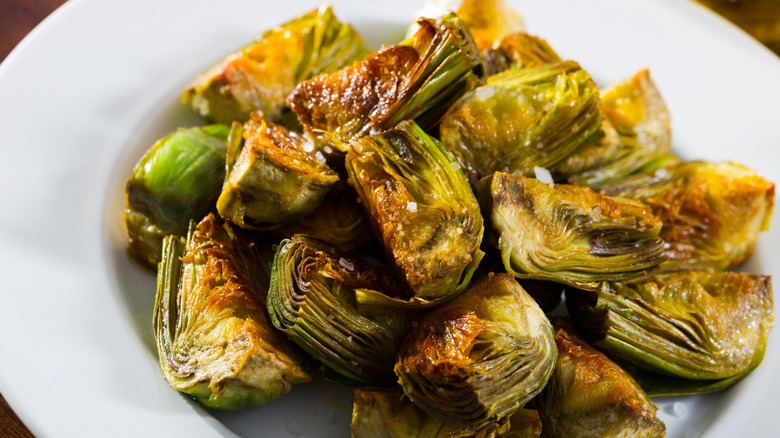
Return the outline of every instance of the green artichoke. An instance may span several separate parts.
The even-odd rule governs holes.
[[[354,142],[346,158],[346,166],[350,182],[357,191],[363,204],[370,214],[373,224],[389,258],[410,287],[413,295],[411,301],[422,303],[447,299],[464,290],[483,255],[480,249],[483,231],[483,224],[478,203],[456,161],[434,138],[427,135],[413,121],[407,121],[386,132],[360,138]]]
[[[773,304],[771,280],[768,276],[729,272],[713,273],[700,271],[660,274],[642,282],[627,283],[617,282],[604,283],[598,293],[567,290],[566,299],[569,312],[584,334],[588,334],[596,345],[612,356],[644,370],[678,378],[710,381],[726,379],[733,383],[756,367],[762,360],[773,318]]]
[[[599,108],[599,90],[588,74],[574,61],[565,61],[533,68],[514,68],[490,77],[486,84],[468,93],[445,115],[440,126],[441,140],[445,147],[454,153],[463,166],[473,185],[481,178],[497,171],[533,176],[535,167],[551,169],[582,148],[597,141],[603,134],[600,128],[602,117]]]
[[[411,37],[396,45],[385,46],[353,65],[331,74],[319,76],[300,83],[286,101],[296,114],[307,133],[313,137],[325,153],[346,152],[350,141],[373,132],[390,128],[404,120],[414,120],[426,130],[438,123],[445,111],[466,92],[483,81],[483,70],[477,47],[463,22],[455,14],[448,14],[437,20],[420,18],[418,31]]]
[[[663,243],[658,237],[662,224],[645,205],[629,199],[603,196],[586,187],[561,184],[549,185],[532,178],[498,172],[493,177],[484,179],[480,184],[480,195],[498,236],[498,245],[506,270],[521,279],[551,280],[584,289],[597,290],[601,281],[612,280],[631,280],[645,276],[662,261]]]
[[[231,134],[227,155],[227,173],[222,190],[217,201],[217,208],[220,215],[238,225],[249,228],[301,218],[316,208],[331,188],[339,179],[338,175],[325,164],[306,151],[314,151],[310,142],[302,135],[267,121],[256,113],[243,126],[235,122]]]
[[[209,125],[209,126],[181,129],[160,139],[149,149],[135,166],[126,184],[126,205],[124,213],[124,221],[128,239],[128,252],[132,257],[151,268],[156,269],[161,259],[162,243],[164,237],[170,234],[186,236],[190,220],[199,220],[214,208],[224,179],[226,146],[229,128],[223,125]]]
[[[355,289],[364,288],[381,291],[391,295],[399,293],[400,287],[390,272],[369,259],[358,259],[339,255],[334,248],[306,236],[299,235],[280,243],[274,258],[271,274],[271,284],[268,296],[268,311],[275,327],[283,332],[293,341],[326,366],[331,378],[351,385],[388,386],[394,384],[393,365],[401,338],[416,315],[406,312],[387,312],[376,315],[361,314],[356,308]]]
[[[311,377],[311,360],[272,326],[265,309],[265,298],[268,282],[252,242],[213,214],[209,214],[196,227],[192,227],[185,242],[173,234],[164,239],[163,256],[158,275],[153,322],[160,363],[164,375],[173,388],[191,396],[206,407],[231,410],[258,407],[266,404],[291,390],[292,385],[309,381]]]
[[[326,5],[263,33],[252,43],[227,57],[221,62],[202,74],[184,91],[183,100],[208,119],[227,124],[237,121],[242,122],[248,120],[252,112],[261,111],[266,118],[278,123],[291,118],[285,104],[285,99],[299,82],[319,74],[333,72],[364,56],[368,51],[362,38],[350,25],[340,23],[335,17],[331,7]]]
[[[405,394],[421,409],[442,421],[477,425],[495,422],[510,416],[540,392],[552,374],[557,356],[552,328],[542,310],[510,274],[493,274],[484,277],[452,301],[429,312],[410,330],[399,352],[395,367],[399,382]]]
[[[638,437],[657,438],[665,435],[665,424],[656,415],[658,409],[639,385],[634,378],[606,356],[579,338],[566,320],[555,318],[551,320],[555,328],[555,339],[558,350],[558,358],[552,378],[536,400],[544,427],[544,437]]]
[[[720,271],[735,267],[742,263],[753,253],[759,232],[768,230],[773,209],[775,185],[747,167],[728,162],[716,163],[694,161],[674,164],[659,168],[653,173],[637,175],[603,188],[602,193],[613,196],[622,196],[636,199],[650,206],[663,223],[660,235],[666,245],[664,255],[667,260],[660,265],[663,271],[692,270],[705,270]]]

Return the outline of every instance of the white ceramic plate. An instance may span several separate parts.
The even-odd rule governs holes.
[[[194,76],[265,29],[316,7],[318,1],[184,0],[76,0],[65,5],[28,36],[0,66],[0,198],[3,207],[0,222],[0,391],[31,430],[38,436],[216,436],[234,433],[244,436],[349,436],[350,390],[323,382],[298,387],[288,396],[254,412],[211,415],[169,388],[158,370],[150,325],[155,280],[125,257],[122,225],[123,185],[133,164],[153,141],[177,127],[200,123],[178,100],[181,90]],[[780,60],[727,22],[686,1],[662,0],[607,1],[516,0],[530,31],[544,37],[565,57],[578,60],[600,84],[609,84],[648,66],[673,115],[674,149],[686,158],[737,161],[753,167],[775,182],[780,181],[778,110],[780,103]],[[773,332],[763,366],[734,388],[721,394],[683,399],[688,413],[674,417],[670,400],[660,401],[660,414],[667,424],[670,436],[769,436],[780,427],[774,406],[780,391],[780,337]],[[415,0],[400,0],[379,4],[355,0],[333,1],[337,16],[355,24],[373,46],[399,39],[421,5]],[[774,219],[771,231],[761,235],[756,254],[745,270],[777,275],[780,255],[780,224]]]

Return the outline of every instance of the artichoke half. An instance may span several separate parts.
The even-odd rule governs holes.
[[[567,320],[555,318],[551,320],[555,328],[555,339],[558,350],[558,357],[553,375],[545,388],[536,400],[546,437],[636,437],[657,438],[665,435],[665,424],[656,415],[658,409],[634,378],[606,356],[577,336]]]
[[[768,276],[729,272],[713,273],[700,271],[660,274],[642,282],[626,283],[619,282],[605,283],[597,293],[566,290],[566,300],[570,315],[583,333],[588,333],[596,345],[610,355],[646,371],[684,379],[705,380],[703,388],[722,389],[711,381],[729,379],[727,383],[733,383],[756,367],[762,360],[773,318],[773,302],[771,280]]]
[[[420,304],[447,299],[464,290],[483,255],[480,249],[483,232],[483,224],[478,203],[458,164],[436,139],[425,134],[421,128],[412,121],[406,121],[385,132],[360,138],[354,142],[346,158],[346,166],[350,182],[357,191],[366,209],[390,259],[410,287],[413,295],[409,301]],[[385,301],[381,295],[365,296],[366,301]]]
[[[576,62],[566,61],[533,68],[514,68],[488,78],[488,83],[466,94],[442,119],[440,130],[442,143],[454,153],[463,166],[473,186],[478,179],[498,171],[533,176],[535,167],[550,169],[583,147],[595,142],[603,135],[600,126],[602,118],[599,106],[599,90],[589,76]]]
[[[376,315],[361,314],[356,308],[355,289],[362,288],[377,290],[390,294],[398,293],[399,287],[391,273],[370,260],[342,257],[328,244],[300,235],[280,243],[274,258],[271,274],[271,285],[268,296],[268,311],[274,326],[327,367],[331,378],[348,384],[386,387],[394,384],[393,365],[402,336],[416,314],[404,312],[387,312]]]
[[[638,171],[643,170],[663,160],[669,159],[671,148],[671,117],[663,98],[653,82],[647,69],[643,69],[630,78],[618,83],[603,91],[601,95],[601,109],[607,122],[601,125],[607,134],[601,140],[578,151],[555,169],[560,178],[566,178],[568,182],[598,188],[620,180]]]
[[[510,416],[540,392],[552,374],[557,356],[552,328],[543,311],[510,274],[489,274],[452,301],[429,312],[410,330],[398,354],[395,370],[404,393],[421,409],[442,421],[477,425],[494,422]]]
[[[191,228],[185,243],[181,238],[171,235],[164,239],[163,257],[158,274],[153,323],[160,363],[164,375],[173,388],[191,396],[206,407],[232,410],[262,406],[290,391],[292,386],[311,380],[311,360],[272,326],[265,309],[267,279],[254,246],[246,237],[213,214],[209,214],[198,225]]]
[[[361,36],[348,24],[342,24],[336,18],[330,6],[323,6],[261,34],[256,41],[227,57],[220,63],[203,73],[184,92],[182,100],[208,119],[227,124],[237,121],[242,122],[248,120],[252,112],[261,111],[264,116],[275,122],[280,122],[291,117],[285,105],[285,99],[298,83],[321,73],[329,73],[337,70],[364,56],[368,51]]]
[[[199,220],[214,208],[224,179],[226,146],[229,128],[223,125],[211,125],[203,127],[183,128],[160,139],[149,149],[135,166],[126,184],[126,203],[124,219],[128,240],[128,252],[132,257],[151,268],[156,269],[161,259],[162,243],[164,237],[170,234],[186,236],[190,220]]]
[[[584,289],[597,290],[601,281],[631,280],[645,276],[662,261],[663,243],[658,237],[662,224],[644,204],[629,199],[603,196],[586,187],[561,184],[549,185],[532,178],[496,172],[492,178],[487,178],[480,182],[480,194],[498,236],[498,245],[506,270],[521,279],[550,280]]]
[[[468,438],[472,437],[489,438],[497,437],[514,438],[538,438],[541,434],[542,424],[536,411],[528,409],[520,409],[507,418],[482,425],[473,425],[444,422],[428,414],[415,405],[400,391],[384,391],[356,389],[354,395],[351,428],[351,437],[356,438]]]
[[[349,67],[328,75],[322,75],[300,83],[286,101],[298,117],[306,132],[312,136],[325,153],[347,152],[349,141],[370,133],[390,128],[404,120],[415,120],[426,130],[436,125],[445,111],[466,92],[483,81],[483,70],[478,51],[467,28],[457,16],[451,13],[437,20],[420,18],[418,31],[411,37],[396,45],[385,46]]]
[[[719,271],[738,266],[753,253],[759,232],[768,230],[774,205],[775,185],[747,167],[730,162],[716,163],[694,161],[668,165],[648,174],[641,174],[604,187],[601,191],[607,195],[628,197],[639,200],[648,205],[664,224],[660,236],[666,243],[664,254],[667,260],[660,266],[664,271],[688,270],[708,270]]]
[[[223,217],[242,227],[249,228],[301,218],[316,208],[331,188],[339,179],[338,174],[306,150],[313,151],[313,146],[304,136],[263,119],[258,113],[254,113],[251,119],[244,124],[234,123],[230,136],[227,154],[227,173],[222,190],[217,201],[218,212]]]

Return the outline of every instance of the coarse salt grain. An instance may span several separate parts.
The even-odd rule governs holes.
[[[286,427],[289,432],[296,437],[299,437],[303,435],[303,431],[302,427],[296,422],[294,421],[290,421],[286,423]]]
[[[687,406],[683,403],[678,401],[679,402],[675,402],[672,406],[672,412],[675,417],[680,417],[686,415],[688,410]]]
[[[338,260],[339,264],[350,272],[354,270],[354,263],[342,257]]]
[[[491,87],[490,87],[485,86],[477,88],[477,89],[475,93],[476,97],[480,100],[485,100],[491,98],[494,94],[494,89]]]
[[[408,202],[406,207],[409,212],[416,212],[417,210],[417,203],[411,201],[409,202]]]
[[[554,181],[551,174],[548,169],[538,166],[534,166],[534,173],[537,180],[548,185],[552,188],[554,185]]]

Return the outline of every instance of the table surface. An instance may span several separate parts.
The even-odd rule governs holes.
[[[66,1],[64,0],[0,0],[0,63],[10,52],[35,26]],[[762,5],[761,8],[772,7],[774,27],[770,38],[766,35],[755,32],[750,28],[749,15],[735,10],[734,3],[737,7],[750,8],[749,1],[742,1],[732,2],[723,7],[719,7],[719,0],[700,1],[711,7],[736,23],[744,27],[765,42],[772,49],[780,54],[780,5],[776,2],[772,4],[774,0],[768,2],[763,0],[756,2]],[[32,434],[15,414],[0,393],[0,430],[4,438],[31,438]],[[766,17],[766,10],[761,10],[761,16]]]

